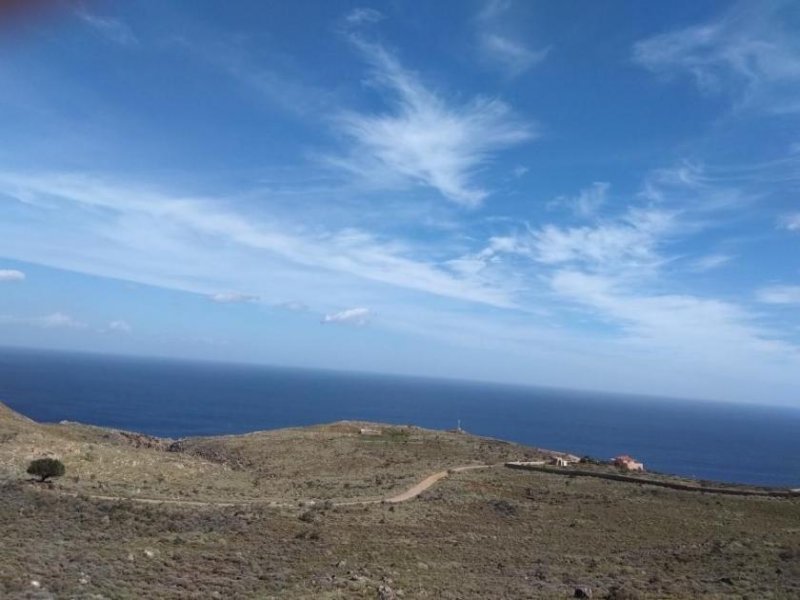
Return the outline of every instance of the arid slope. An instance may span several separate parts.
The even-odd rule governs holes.
[[[452,467],[540,457],[538,450],[467,435],[363,423],[345,423],[217,438],[162,440],[74,424],[40,425],[0,407],[0,598],[570,598],[578,586],[590,587],[595,598],[800,598],[800,498],[737,497],[676,491],[649,486],[495,467],[454,472],[408,502],[336,505],[399,494],[435,472]],[[68,474],[51,486],[29,482],[24,472],[28,459],[44,455],[58,456],[66,465]],[[185,501],[181,503],[144,503],[147,498]],[[380,430],[380,435],[360,435],[361,427]],[[101,495],[127,497],[131,500],[101,500]]]

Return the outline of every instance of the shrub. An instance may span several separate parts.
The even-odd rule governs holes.
[[[311,523],[315,522],[316,520],[315,514],[313,510],[308,510],[300,514],[299,519],[304,522]]]
[[[64,475],[65,471],[65,466],[60,460],[51,458],[34,459],[27,468],[27,473],[39,477],[41,482],[43,482],[52,477],[58,477]]]

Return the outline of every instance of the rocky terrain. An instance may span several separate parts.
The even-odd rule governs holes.
[[[348,422],[235,436],[169,440],[71,423],[39,424],[0,406],[0,598],[575,598],[800,598],[800,498],[744,497],[666,489],[653,486],[504,468],[503,462],[544,458],[545,451],[464,434],[385,425]],[[58,458],[66,465],[66,475],[49,484],[34,483],[24,472],[29,460],[46,456]],[[418,495],[406,493],[435,474],[439,475]]]

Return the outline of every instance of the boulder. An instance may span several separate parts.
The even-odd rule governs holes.
[[[398,596],[391,587],[385,584],[381,584],[377,590],[377,596],[378,600],[397,600]]]

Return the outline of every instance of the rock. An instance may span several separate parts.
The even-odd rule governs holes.
[[[90,577],[84,573],[81,573],[78,582],[82,585],[87,585],[90,581]]]
[[[381,584],[377,590],[377,596],[378,600],[396,600],[398,597],[392,588],[385,584]]]
[[[41,582],[37,580],[31,580],[30,584],[33,588],[37,589],[41,588]]]
[[[153,558],[156,554],[156,552],[155,551],[148,548],[144,550],[144,555],[148,558]]]
[[[359,576],[355,576],[350,578],[348,585],[349,589],[354,591],[363,589],[367,585],[368,581],[367,577]]]
[[[172,445],[172,440],[158,438],[144,434],[115,430],[111,430],[110,437],[115,440],[132,446],[136,448],[143,448],[161,450],[167,452]]]
[[[417,567],[418,569],[427,571],[429,568],[429,567],[426,563],[422,562],[418,562],[417,565]]]
[[[575,588],[573,597],[578,598],[593,598],[593,593],[591,588],[587,586],[579,586]]]
[[[344,568],[347,564],[348,563],[344,560],[341,560],[337,562],[335,566],[338,568]]]

